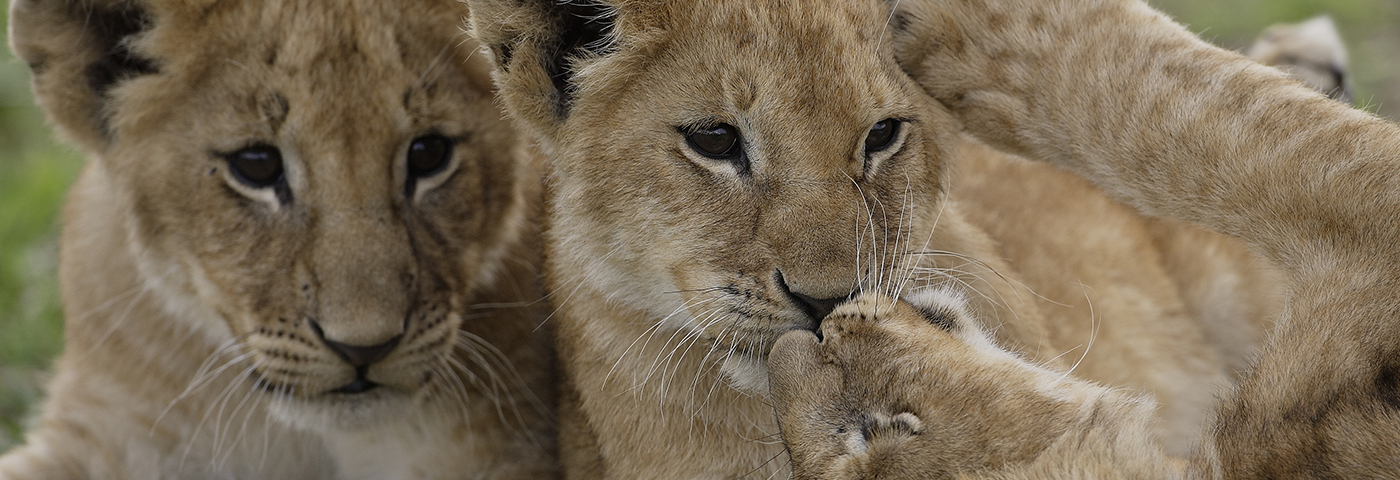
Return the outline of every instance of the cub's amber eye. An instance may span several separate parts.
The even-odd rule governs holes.
[[[416,178],[426,177],[439,172],[448,165],[452,152],[452,141],[441,135],[434,134],[416,138],[410,143],[407,154],[407,168],[410,176]]]
[[[891,119],[885,119],[875,124],[869,131],[865,140],[865,151],[867,155],[879,152],[888,149],[894,142],[897,137],[900,124],[899,120]]]
[[[720,124],[712,127],[706,127],[689,130],[686,134],[687,143],[698,153],[709,158],[721,160],[735,160],[742,154],[738,129],[732,125]]]
[[[277,148],[265,145],[257,145],[239,150],[227,156],[227,160],[232,171],[240,181],[254,188],[266,188],[274,185],[282,181],[284,174],[283,161],[280,152]]]

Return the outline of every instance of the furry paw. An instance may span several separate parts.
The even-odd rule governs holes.
[[[845,432],[845,444],[847,448],[847,454],[855,455],[864,454],[871,450],[871,445],[877,444],[884,445],[896,445],[923,432],[923,423],[914,413],[904,412],[893,415],[876,412],[861,415],[859,429]]]

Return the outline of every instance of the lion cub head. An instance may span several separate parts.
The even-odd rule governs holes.
[[[810,328],[860,286],[897,284],[902,249],[926,245],[944,192],[942,166],[954,146],[952,120],[895,64],[885,28],[891,5],[882,1],[671,2],[652,0],[583,1],[472,1],[474,33],[492,54],[505,106],[539,137],[552,156],[551,269],[576,275],[557,279],[563,292],[582,281],[614,301],[662,320],[657,329],[722,359],[722,369],[735,386],[763,389],[763,357],[779,334],[793,327]]]
[[[34,72],[39,101],[62,131],[85,149],[121,206],[131,252],[148,287],[184,325],[234,359],[226,368],[244,369],[259,387],[284,399],[274,403],[281,414],[312,424],[357,425],[406,405],[442,377],[473,288],[489,283],[522,221],[530,169],[513,155],[516,143],[493,103],[489,76],[459,26],[467,11],[456,0],[401,2],[299,0],[283,2],[15,0],[12,7],[12,44]]]

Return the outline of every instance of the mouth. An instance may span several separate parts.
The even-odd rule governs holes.
[[[823,305],[819,302],[802,295],[791,290],[781,270],[774,269],[773,277],[774,283],[789,301],[792,304],[813,320],[813,329],[817,328],[822,320],[825,316],[822,311]]]
[[[367,378],[366,368],[357,368],[354,380],[334,389],[324,391],[324,394],[333,394],[353,397],[360,396],[378,390],[383,390],[382,385]],[[256,388],[268,394],[281,395],[293,394],[296,388],[290,385],[273,382],[255,371],[249,373],[250,379]]]
[[[334,393],[353,395],[364,393],[377,388],[379,384],[369,380],[365,377],[363,372],[357,370],[357,377],[351,382],[332,391]]]
[[[824,299],[813,298],[791,290],[780,270],[774,270],[774,278],[775,284],[791,304],[804,313],[811,321],[808,327],[796,327],[814,332],[822,340],[821,323],[828,316],[839,306],[853,299],[861,294],[860,288],[853,290],[848,296]]]

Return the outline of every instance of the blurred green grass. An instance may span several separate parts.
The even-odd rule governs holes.
[[[82,165],[81,155],[54,140],[31,96],[28,69],[5,48],[0,54],[0,453],[6,450],[18,440],[24,423],[39,398],[44,371],[61,347],[61,311],[56,277],[57,257],[57,217],[66,189]]]
[[[1205,39],[1223,47],[1243,51],[1265,27],[1275,23],[1295,23],[1322,14],[1332,16],[1349,50],[1358,106],[1394,121],[1400,118],[1400,11],[1400,2],[1393,0],[1146,0],[1152,5],[1168,13]]]
[[[29,92],[29,70],[11,54],[8,46],[0,54],[0,452],[4,452],[18,441],[24,424],[38,400],[43,373],[62,346],[62,313],[57,285],[57,214],[62,206],[64,194],[84,162],[75,150],[55,142]],[[0,21],[6,21],[7,8],[0,12]]]
[[[14,446],[38,399],[45,368],[61,348],[61,315],[56,276],[57,217],[65,190],[83,164],[79,154],[55,141],[30,95],[28,70],[5,49],[0,54],[0,453]],[[1400,113],[1400,38],[1400,6],[1393,0],[1149,0],[1203,37],[1224,47],[1239,50],[1248,46],[1259,32],[1272,23],[1300,21],[1319,14],[1332,14],[1351,50],[1357,97],[1363,107],[1395,120]],[[0,22],[6,21],[5,12],[0,10]]]

